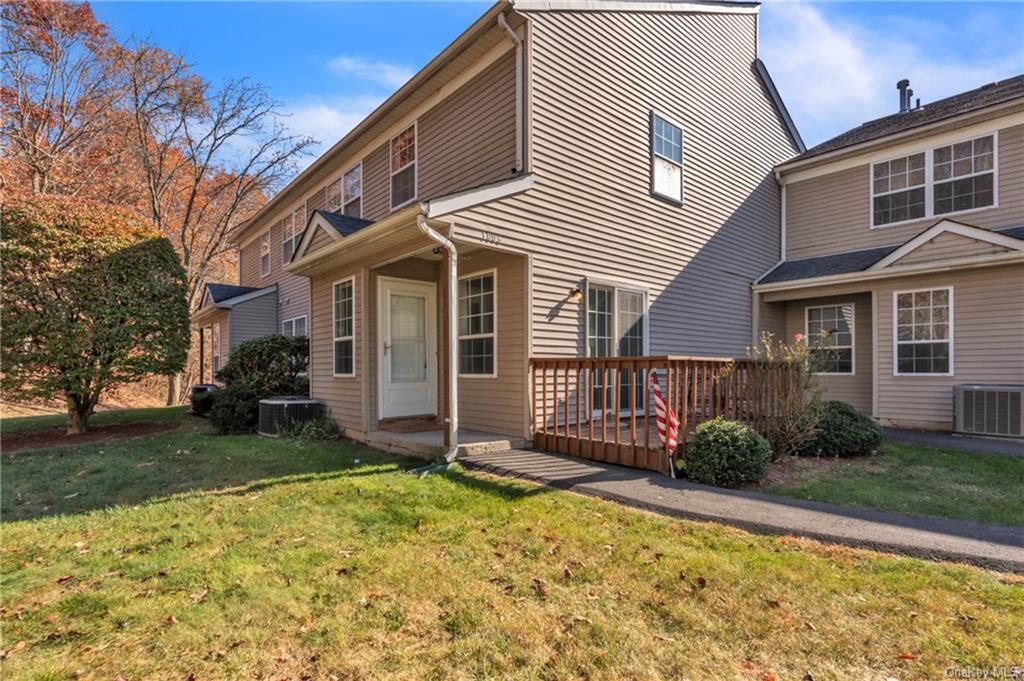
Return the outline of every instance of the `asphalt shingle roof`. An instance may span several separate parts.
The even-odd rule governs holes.
[[[897,113],[865,123],[813,147],[790,161],[802,160],[846,147],[870,141],[900,132],[1018,98],[1024,97],[1024,74],[988,84],[972,90],[930,103],[923,104],[920,108],[903,113]]]
[[[234,285],[215,283],[207,283],[206,286],[214,303],[219,303],[229,299],[255,291],[259,289],[252,287],[247,287]]]
[[[317,209],[315,212],[325,219],[337,232],[346,237],[367,227],[373,224],[374,221],[357,218],[347,216],[339,212],[330,212],[325,210]]]

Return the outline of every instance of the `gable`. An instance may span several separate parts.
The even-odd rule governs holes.
[[[330,235],[322,225],[311,225],[314,230],[312,238],[303,253],[305,255],[315,252],[329,245],[335,243],[336,239]]]
[[[940,261],[1008,252],[1012,249],[1003,245],[977,239],[950,232],[944,232],[927,241],[892,263],[893,267],[924,263],[925,262]]]

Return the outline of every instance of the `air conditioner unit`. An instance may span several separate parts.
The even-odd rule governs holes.
[[[276,437],[285,426],[292,423],[312,420],[323,416],[325,411],[323,403],[303,396],[278,396],[261,400],[259,404],[259,417],[258,432],[262,435]]]
[[[1024,437],[1024,385],[961,385],[954,388],[955,431],[962,433],[981,435],[1016,437]]]

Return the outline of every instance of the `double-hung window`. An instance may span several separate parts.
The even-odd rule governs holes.
[[[211,328],[211,357],[212,371],[215,373],[221,370],[221,341],[220,324],[216,323]]]
[[[271,249],[270,232],[266,231],[260,238],[260,268],[261,276],[265,277],[269,275],[271,270]]]
[[[458,294],[459,350],[459,375],[496,376],[496,273],[492,271],[459,278]]]
[[[333,372],[335,376],[354,376],[354,278],[349,278],[333,284]]]
[[[342,181],[343,189],[342,210],[343,214],[350,217],[362,218],[362,166],[361,162],[344,174]]]
[[[953,375],[953,336],[952,332],[953,310],[953,288],[936,289],[894,292],[895,360],[895,375]]]
[[[683,196],[683,128],[656,113],[651,112],[650,130],[651,174],[651,192],[655,195],[676,202],[682,202]]]
[[[303,337],[307,336],[307,317],[305,315],[282,321],[281,335],[289,337]]]
[[[337,180],[327,186],[326,190],[325,205],[325,209],[330,212],[337,212],[341,210],[342,204],[342,180]]]
[[[647,295],[644,291],[599,284],[587,283],[587,352],[589,357],[642,356],[646,353],[647,325]],[[616,377],[610,372],[605,372],[609,375],[596,374],[591,397],[593,410],[613,409],[615,404],[614,382]],[[620,410],[628,409],[630,404],[630,372],[623,370],[618,380],[620,387],[618,399]],[[637,405],[642,403],[642,383],[635,386]],[[637,376],[642,380],[642,372],[636,372]]]
[[[304,228],[304,220],[305,210],[304,206],[295,210],[288,216],[284,219],[283,237],[282,263],[286,265],[290,262],[296,246]]]
[[[854,304],[811,307],[806,308],[806,332],[814,369],[819,373],[828,374],[854,374]]]
[[[872,226],[877,227],[989,207],[996,205],[997,164],[996,157],[996,133],[970,139],[871,164],[871,206]]]
[[[417,128],[415,123],[391,140],[390,145],[390,205],[392,209],[400,207],[414,200],[417,194]]]

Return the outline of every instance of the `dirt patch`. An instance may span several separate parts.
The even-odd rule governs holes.
[[[774,462],[770,466],[767,476],[751,489],[762,490],[778,485],[789,486],[808,477],[815,478],[827,477],[832,474],[851,467],[882,470],[882,466],[869,457],[834,458],[816,457],[787,457]]]
[[[143,422],[95,427],[85,433],[76,435],[68,435],[61,429],[49,429],[32,432],[3,435],[2,450],[7,453],[55,447],[84,444],[142,436],[174,429],[180,424],[176,422],[164,421],[166,422]]]

